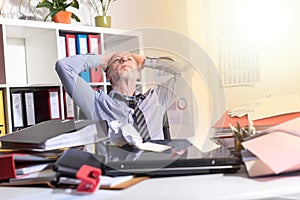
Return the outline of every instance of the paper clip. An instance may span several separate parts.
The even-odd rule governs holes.
[[[99,188],[100,184],[100,177],[102,173],[101,169],[97,168],[87,165],[82,165],[81,167],[76,174],[76,177],[81,180],[81,182],[77,187],[77,192],[80,193],[92,193],[96,191]]]

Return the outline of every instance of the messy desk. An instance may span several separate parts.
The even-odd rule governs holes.
[[[297,169],[294,173],[285,173],[286,168],[282,168],[282,173],[276,175],[261,177],[249,178],[249,169],[245,168],[244,164],[238,163],[239,167],[232,171],[216,171],[213,173],[199,173],[179,174],[180,175],[172,174],[169,176],[156,176],[150,177],[144,176],[133,184],[129,186],[121,188],[112,188],[99,187],[93,193],[79,194],[76,188],[50,187],[25,186],[23,185],[18,186],[6,185],[0,186],[1,199],[15,199],[19,200],[26,199],[105,199],[181,199],[256,199],[286,198],[299,199],[300,195],[299,191],[300,187],[300,176]],[[134,160],[139,157],[139,151],[132,151],[135,153],[124,156],[128,159]],[[108,158],[116,159],[117,157],[110,152]],[[104,182],[105,176],[100,176],[100,181]],[[97,151],[103,151],[100,145]],[[292,119],[286,123],[294,123]],[[286,127],[285,123],[279,126]],[[80,158],[80,154],[76,153],[77,157]],[[171,152],[171,149],[163,151]],[[295,118],[297,124],[299,119]],[[71,156],[64,156],[68,159]],[[290,124],[287,127],[292,127]],[[278,130],[275,125],[275,130]],[[270,167],[273,167],[271,162]]]

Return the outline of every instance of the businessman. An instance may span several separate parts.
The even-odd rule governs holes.
[[[132,124],[142,137],[144,141],[153,140],[164,139],[162,123],[164,115],[169,106],[173,103],[176,98],[173,92],[178,73],[176,69],[177,64],[174,60],[168,57],[149,57],[142,55],[125,52],[118,52],[105,55],[76,55],[59,60],[56,64],[56,70],[60,78],[65,89],[84,114],[86,118],[92,120],[96,119],[108,121],[110,129],[109,136],[113,143],[122,135],[119,126],[126,124]],[[164,84],[160,84],[143,94],[138,91],[136,86],[140,76],[140,72],[145,67],[156,69],[161,69],[175,75]],[[106,73],[106,78],[111,82],[112,90],[107,94],[101,90],[95,91],[78,75],[83,71],[100,65]]]

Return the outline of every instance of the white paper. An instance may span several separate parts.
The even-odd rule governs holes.
[[[232,117],[234,116],[241,117],[248,114],[249,119],[254,120],[256,120],[274,116],[285,114],[289,113],[298,112],[300,111],[300,98],[298,95],[294,94],[295,95],[276,96],[274,97],[270,96],[263,98],[258,99],[248,102],[244,105],[240,107],[233,109],[229,111],[230,116]]]
[[[133,126],[132,124],[127,124],[121,127],[123,136],[128,143],[142,150],[158,152],[161,152],[171,148],[170,146],[148,142],[143,143],[143,140],[140,135],[137,131]]]
[[[22,98],[21,93],[13,93],[12,96],[12,104],[13,110],[12,108],[13,116],[14,127],[22,127],[24,126],[23,119],[23,113],[22,102]]]
[[[60,117],[60,113],[59,98],[58,92],[57,91],[55,92],[50,92],[50,103],[51,115],[51,119],[59,119]]]
[[[100,180],[100,186],[107,186],[112,187],[125,182],[132,179],[133,177],[132,175],[124,176],[120,176],[114,177],[106,176],[102,175],[100,178],[101,182]]]
[[[25,100],[26,112],[27,124],[28,126],[33,125],[35,125],[36,124],[35,117],[34,99],[34,97],[33,92],[26,92],[25,95]]]
[[[74,132],[63,134],[56,137],[50,139],[45,142],[46,146],[44,150],[51,150],[61,148],[78,146],[99,142],[104,140],[108,138],[106,137],[102,137],[98,135],[99,133],[97,129],[97,125],[96,124],[92,124]],[[39,149],[35,149],[33,150],[37,150]]]

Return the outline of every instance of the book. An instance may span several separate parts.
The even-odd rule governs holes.
[[[40,151],[53,150],[66,147],[79,146],[103,140],[107,138],[108,130],[108,126],[106,121],[92,120],[83,120],[79,121],[69,120],[65,121],[61,120],[49,120],[37,124],[33,126],[25,128],[10,134],[0,137],[1,144],[3,149],[19,149],[35,151]]]
[[[6,124],[5,111],[4,107],[5,109],[4,98],[4,91],[2,90],[0,90],[0,136],[2,136],[6,134]]]

